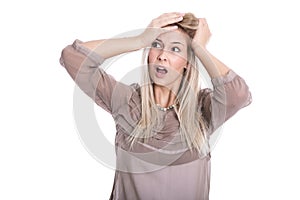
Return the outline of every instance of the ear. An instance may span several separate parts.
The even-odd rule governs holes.
[[[184,69],[188,69],[187,68],[189,64],[189,63],[188,61],[184,67]]]
[[[186,67],[185,65],[184,69],[188,69],[190,66],[189,62],[187,62]]]
[[[190,71],[191,66],[190,65],[188,62],[186,66],[184,66],[184,73],[188,73],[186,72]]]

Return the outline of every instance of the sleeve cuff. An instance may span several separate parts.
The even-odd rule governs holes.
[[[105,59],[100,56],[100,55],[93,51],[87,48],[82,45],[81,45],[82,43],[83,42],[77,39],[73,42],[73,44],[72,45],[74,49],[75,49],[79,52],[83,54],[93,61],[95,64],[99,65],[103,63]]]
[[[216,77],[211,80],[214,87],[215,87],[226,84],[227,83],[232,81],[237,75],[234,71],[230,70],[229,71],[226,75],[225,75],[218,77]]]

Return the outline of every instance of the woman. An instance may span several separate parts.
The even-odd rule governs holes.
[[[199,19],[190,13],[185,14],[175,12],[164,14],[153,20],[145,31],[139,35],[131,37],[83,42],[77,40],[71,45],[66,47],[62,52],[61,63],[84,92],[88,95],[100,106],[113,115],[117,131],[115,143],[116,148],[117,166],[111,199],[129,200],[166,199],[179,200],[186,199],[209,200],[210,168],[210,159],[209,136],[222,124],[239,110],[251,102],[251,95],[244,80],[216,58],[205,48],[210,36],[210,31],[205,19]],[[135,84],[129,86],[117,81],[98,66],[102,64],[105,59],[124,53],[144,49],[145,70],[143,74],[143,81],[141,85]],[[198,60],[200,60],[210,77],[214,89],[200,89],[199,84]]]

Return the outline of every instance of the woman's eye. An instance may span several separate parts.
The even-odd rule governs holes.
[[[161,48],[161,45],[157,42],[153,42],[151,46],[154,48]]]
[[[173,47],[171,50],[174,52],[180,52],[180,49],[177,47]]]

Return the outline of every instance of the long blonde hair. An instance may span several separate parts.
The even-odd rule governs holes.
[[[206,136],[207,124],[205,120],[197,110],[199,110],[199,103],[198,92],[200,91],[199,76],[198,62],[190,44],[188,47],[188,66],[183,75],[180,88],[176,96],[175,103],[176,104],[175,109],[180,125],[179,130],[180,134],[185,141],[187,146],[191,151],[196,149],[198,153],[202,153],[204,154],[208,153],[209,147]],[[145,49],[143,55],[143,62],[145,62],[143,82],[141,86],[141,117],[135,128],[131,134],[129,139],[131,147],[133,147],[134,143],[139,139],[146,141],[155,133],[162,121],[160,117],[159,112],[154,99],[154,92],[148,70],[148,49]],[[198,26],[198,20],[191,12],[184,15],[182,22],[176,23],[179,28],[189,35],[192,39]]]

